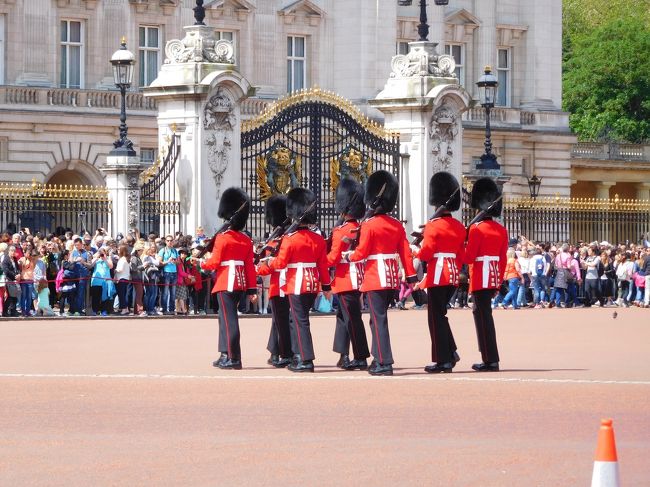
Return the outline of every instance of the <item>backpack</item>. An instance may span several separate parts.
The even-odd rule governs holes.
[[[544,273],[545,267],[545,259],[542,257],[540,257],[535,259],[535,275],[538,277],[542,277],[546,274]]]

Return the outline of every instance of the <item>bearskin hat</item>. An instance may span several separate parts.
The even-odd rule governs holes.
[[[497,185],[494,180],[488,177],[477,179],[472,188],[471,195],[471,207],[480,210],[487,210],[490,205],[501,195]],[[488,216],[496,217],[500,216],[502,209],[502,202],[500,201],[488,214]]]
[[[383,193],[380,199],[380,203],[377,209],[377,213],[390,213],[394,208],[397,202],[399,187],[398,179],[392,174],[384,170],[378,170],[369,176],[366,182],[365,189],[365,197],[364,201],[366,205],[371,205],[380,192],[382,187],[386,185]]]
[[[265,222],[275,228],[283,223],[287,219],[286,208],[287,197],[284,195],[273,195],[266,201],[265,212]]]
[[[219,202],[218,217],[226,220],[230,219],[245,202],[249,203],[233,218],[231,228],[234,230],[242,230],[246,225],[250,209],[250,198],[246,192],[239,188],[235,187],[231,187],[224,191]]]
[[[457,211],[460,207],[461,197],[458,180],[450,173],[445,171],[441,171],[434,174],[431,178],[429,184],[429,204],[437,207],[445,204],[454,193],[451,203],[447,208],[450,211]]]
[[[357,219],[362,218],[365,212],[364,194],[362,185],[353,179],[345,178],[340,181],[336,191],[336,209],[338,213],[345,213]]]
[[[300,219],[311,204],[315,201],[316,197],[312,191],[308,189],[299,187],[291,189],[287,195],[286,206],[286,215],[294,220]],[[315,206],[306,216],[303,220],[303,223],[308,224],[315,224],[317,221],[317,209]]]

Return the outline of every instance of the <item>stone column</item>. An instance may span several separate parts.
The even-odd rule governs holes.
[[[109,232],[113,236],[120,232],[126,235],[131,228],[137,228],[139,223],[140,198],[139,177],[145,166],[140,161],[139,157],[112,156],[108,155],[106,163],[100,168],[104,174],[112,205],[112,212],[109,224]]]
[[[617,183],[613,182],[597,182],[596,185],[596,199],[609,199],[610,197],[609,191],[611,187],[612,187]]]
[[[467,73],[468,79],[478,80],[485,66],[491,66],[495,73],[497,68],[496,63],[497,50],[496,43],[496,0],[482,0],[475,3],[475,9],[474,13],[481,21],[480,27],[475,31],[477,36],[476,43],[478,50],[475,67],[476,73]],[[467,83],[472,85],[475,91],[475,83]]]
[[[428,187],[430,177],[436,172],[444,170],[454,174],[460,182],[462,163],[462,132],[461,115],[468,107],[471,100],[469,95],[451,75],[456,68],[452,57],[445,55],[436,57],[434,43],[426,42],[410,43],[410,53],[405,56],[394,56],[392,63],[393,71],[383,91],[370,104],[380,110],[385,116],[385,125],[387,129],[400,132],[403,152],[409,156],[402,159],[401,177],[402,203],[402,215],[407,221],[407,229],[409,233],[429,218],[434,209],[428,203]]]
[[[145,90],[145,96],[156,97],[158,105],[159,140],[163,140],[174,123],[180,129],[181,147],[175,181],[181,209],[181,231],[193,235],[197,226],[203,226],[207,232],[214,231],[220,224],[217,212],[220,196],[224,189],[231,186],[241,186],[240,128],[241,118],[240,107],[242,100],[253,92],[251,85],[237,70],[234,64],[234,52],[232,44],[225,40],[214,41],[212,28],[200,25],[185,27],[186,37],[182,40],[168,41],[165,51],[168,57],[157,79]]]

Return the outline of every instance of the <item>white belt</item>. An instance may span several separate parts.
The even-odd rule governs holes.
[[[359,286],[358,285],[358,278],[357,263],[361,263],[363,261],[349,262],[343,259],[339,262],[342,264],[348,264],[349,266],[350,277],[352,288],[356,290]]]
[[[398,254],[394,253],[392,254],[376,254],[370,255],[365,259],[370,260],[376,260],[378,265],[378,273],[381,287],[387,287],[387,279],[385,261],[388,260],[397,260]]]
[[[280,275],[279,276],[279,289],[280,289],[279,293],[280,298],[285,296],[283,289],[285,287],[286,283],[286,268],[282,268],[284,269],[275,270],[276,273],[277,271]]]
[[[500,259],[499,256],[480,256],[475,259],[475,261],[483,263],[482,275],[483,283],[484,288],[489,285],[489,281],[490,263],[493,262],[499,262]],[[498,281],[498,275],[496,279]]]
[[[316,263],[306,263],[300,262],[298,263],[287,264],[287,268],[293,268],[297,269],[295,280],[294,290],[294,294],[298,295],[301,291],[302,284],[304,271],[305,268],[315,268],[317,267]]]
[[[437,285],[439,284],[444,264],[446,258],[455,259],[457,254],[453,253],[446,253],[440,252],[433,255],[437,260],[436,261],[434,277],[434,284]]]
[[[228,267],[228,280],[227,289],[230,293],[234,291],[234,284],[236,272],[236,266],[244,266],[244,262],[239,260],[230,260],[228,261],[222,261],[221,264],[222,267]]]

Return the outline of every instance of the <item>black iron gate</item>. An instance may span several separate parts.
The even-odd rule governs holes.
[[[340,178],[351,177],[363,183],[372,172],[381,169],[387,170],[399,178],[399,134],[389,132],[364,116],[349,102],[333,94],[314,89],[293,95],[274,104],[256,119],[243,124],[241,141],[242,157],[241,186],[251,195],[252,205],[248,228],[256,239],[261,238],[267,229],[264,222],[264,201],[273,194],[285,193],[294,187],[301,186],[311,189],[318,197],[319,226],[329,232],[338,217],[335,208],[334,194]],[[399,207],[394,213],[399,216]]]
[[[172,128],[172,135],[168,140],[169,146],[164,149],[162,165],[159,159],[141,175],[140,200],[140,215],[139,230],[144,235],[153,232],[159,235],[172,234],[180,229],[180,205],[176,193],[176,164],[180,154],[180,137]]]

